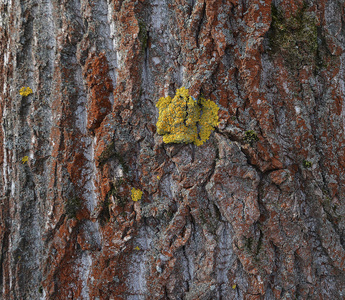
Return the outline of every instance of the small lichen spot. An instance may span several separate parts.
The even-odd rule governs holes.
[[[25,97],[33,93],[31,88],[29,87],[22,87],[19,91],[20,95],[24,97]]]
[[[28,156],[25,156],[22,158],[22,162],[24,165],[27,161],[28,163]]]
[[[131,196],[132,200],[136,202],[141,199],[143,193],[140,189],[132,188],[131,192]]]
[[[312,166],[312,162],[305,160],[304,159],[303,164],[304,168],[311,168]]]
[[[140,249],[137,245],[134,249],[138,251],[139,249],[140,251]]]
[[[232,287],[232,289],[236,289],[237,285],[235,284],[233,284]]]

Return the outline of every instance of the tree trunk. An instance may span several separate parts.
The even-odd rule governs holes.
[[[0,0],[0,119],[1,204],[0,209],[0,299],[340,299],[345,298],[345,154],[344,149],[345,107],[345,54],[345,6],[342,0],[273,0]],[[165,143],[157,131],[158,111],[156,104],[161,97],[174,96],[179,87],[186,87],[193,99],[208,98],[219,106],[219,123],[206,142],[199,146],[192,143]]]

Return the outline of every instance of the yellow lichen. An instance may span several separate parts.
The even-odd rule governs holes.
[[[163,141],[166,143],[193,143],[198,146],[202,145],[210,136],[211,133],[218,124],[218,113],[219,107],[212,101],[201,97],[197,100],[190,96],[188,89],[183,87],[177,89],[175,97],[173,99],[169,96],[160,98],[156,106],[159,108],[159,116],[157,124],[157,133],[163,136]]]
[[[22,163],[25,164],[28,160],[28,156],[24,156],[22,159]]]
[[[132,188],[131,192],[131,196],[132,200],[136,202],[137,201],[141,199],[143,193],[140,189]]]
[[[29,87],[22,87],[19,91],[20,95],[25,97],[33,93],[31,88]]]
[[[137,245],[134,249],[138,251],[140,250],[140,249]]]

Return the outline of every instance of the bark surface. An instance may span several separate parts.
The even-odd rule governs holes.
[[[0,188],[0,299],[268,299],[344,299],[345,295],[345,100],[345,8],[343,0],[60,0],[0,0]],[[157,132],[158,111],[156,104],[160,97],[172,96],[183,85],[196,100],[201,95],[219,105],[219,125],[203,145],[185,144],[165,144]],[[134,187],[144,193],[139,201],[132,201],[131,191]],[[26,97],[18,94],[21,87],[30,87],[34,92]]]

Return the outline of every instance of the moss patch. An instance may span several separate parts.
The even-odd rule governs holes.
[[[99,221],[100,219],[100,223],[103,227],[110,219],[110,214],[109,207],[111,203],[110,197],[112,196],[114,200],[114,205],[119,206],[123,209],[128,201],[126,197],[120,195],[120,190],[119,192],[120,186],[124,183],[124,179],[115,179],[111,185],[111,189],[110,190],[107,194],[103,202],[99,203],[100,208],[100,212],[98,216]]]
[[[139,20],[138,22],[139,28],[139,34],[138,36],[141,43],[141,48],[144,53],[148,45],[148,33],[146,25],[143,20]]]
[[[122,155],[118,153],[115,149],[115,143],[113,142],[111,142],[105,149],[101,154],[98,159],[98,162],[100,166],[104,165],[107,161],[114,157],[118,160],[122,167],[124,172],[127,173],[128,171],[128,167]]]
[[[253,146],[255,142],[257,142],[259,139],[256,132],[252,130],[249,130],[245,132],[245,135],[243,139],[245,143],[250,144],[250,146]]]
[[[253,238],[251,237],[247,238],[245,240],[245,249],[247,249],[247,251],[251,253],[252,252],[253,242]]]
[[[107,198],[108,204],[109,202],[109,197],[112,195],[114,197],[115,205],[117,205],[123,208],[124,208],[128,200],[126,197],[120,195],[120,190],[119,192],[120,186],[124,183],[123,179],[117,179],[119,180],[114,180],[112,189],[108,192]]]
[[[214,234],[216,234],[218,226],[218,223],[221,219],[221,214],[217,206],[213,204],[213,208],[207,209],[201,208],[199,211],[199,216],[200,224],[206,228],[210,232]]]
[[[78,211],[80,210],[81,206],[81,201],[78,197],[74,197],[69,199],[65,202],[65,212],[68,218],[70,219],[75,218]]]
[[[299,10],[290,18],[285,18],[283,11],[272,4],[271,13],[272,11],[272,22],[269,34],[269,42],[272,54],[281,54],[288,66],[294,69],[298,69],[305,65],[315,65],[317,54],[318,44],[317,40],[318,32],[317,34],[316,18],[311,13],[307,11],[307,4],[304,3],[303,7]]]
[[[115,147],[115,143],[113,142],[111,142],[105,149],[101,154],[98,159],[98,163],[101,165],[102,165],[113,156],[116,154]]]
[[[38,289],[38,292],[41,294],[43,294],[43,288],[41,285]]]
[[[128,173],[128,168],[127,164],[126,164],[124,159],[122,155],[120,155],[117,151],[114,155],[117,160],[118,160],[122,167],[124,172],[127,173]]]

